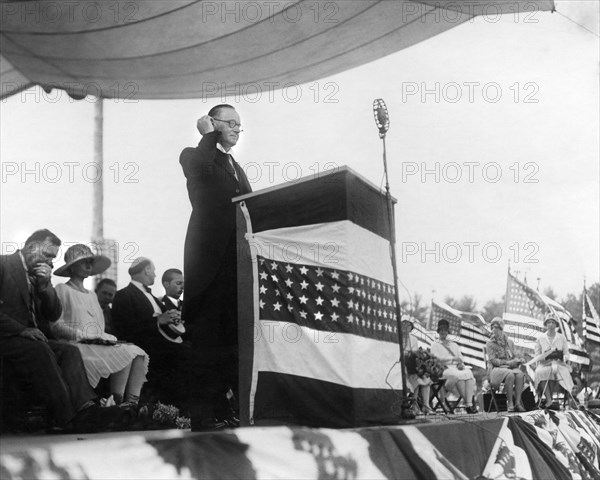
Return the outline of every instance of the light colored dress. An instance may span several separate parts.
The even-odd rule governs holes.
[[[67,284],[59,284],[55,288],[63,308],[62,316],[51,325],[52,332],[57,338],[68,340],[76,345],[81,353],[89,383],[93,388],[98,385],[100,378],[106,378],[128,366],[137,356],[144,356],[145,374],[148,370],[149,358],[145,351],[133,344],[99,345],[78,343],[83,339],[90,338],[111,338],[104,331],[104,316],[95,293],[87,290],[83,292],[76,289]]]
[[[556,332],[552,339],[545,333],[538,337],[535,348],[535,355],[558,349],[563,352],[563,360],[544,360],[538,363],[535,372],[535,380],[536,388],[541,381],[554,380],[558,380],[561,386],[570,393],[573,388],[573,381],[571,375],[572,368],[564,362],[569,359],[569,349],[567,340],[563,334]]]
[[[413,392],[420,386],[426,386],[432,384],[432,380],[428,377],[420,377],[416,374],[407,374],[407,382],[408,386]],[[418,340],[414,335],[410,334],[407,337],[408,341],[404,348],[404,353],[415,352],[419,349]]]
[[[431,354],[439,359],[443,364],[447,366],[446,370],[444,370],[443,377],[446,381],[445,386],[447,390],[453,390],[459,380],[475,380],[471,369],[465,367],[464,369],[460,370],[457,367],[457,361],[454,357],[463,358],[458,345],[450,340],[447,343],[448,348],[437,341],[431,345]]]

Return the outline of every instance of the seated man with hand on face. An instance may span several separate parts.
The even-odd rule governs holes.
[[[180,406],[187,402],[187,377],[191,363],[191,350],[188,345],[183,343],[181,336],[185,331],[179,310],[167,310],[161,300],[152,295],[150,286],[154,284],[156,276],[154,263],[149,258],[139,257],[132,264],[128,271],[131,277],[131,284],[116,292],[112,309],[113,323],[118,337],[136,344],[148,354],[151,360],[151,366],[148,376],[148,382],[145,388],[153,392],[162,403],[174,403]]]
[[[54,322],[61,316],[62,307],[51,281],[53,264],[62,241],[49,230],[43,229],[33,233],[25,242],[24,248],[11,255],[0,256],[0,356],[15,373],[19,380],[30,385],[36,395],[47,407],[56,427],[79,432],[90,432],[104,429],[112,422],[121,420],[123,413],[118,407],[100,408],[97,397],[89,384],[80,352],[76,346],[55,340],[50,331],[49,322]]]

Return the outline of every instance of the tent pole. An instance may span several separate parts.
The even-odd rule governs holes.
[[[94,160],[100,173],[97,181],[93,183],[93,208],[92,241],[97,247],[101,246],[104,238],[103,225],[103,133],[103,100],[100,96],[94,103]]]

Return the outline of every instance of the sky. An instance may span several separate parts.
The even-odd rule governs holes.
[[[474,296],[479,307],[504,295],[508,265],[532,286],[552,287],[559,298],[569,293],[580,294],[584,279],[589,284],[600,281],[599,60],[598,1],[556,1],[557,13],[540,12],[497,19],[480,17],[419,44],[360,67],[310,83],[249,98],[234,95],[224,99],[104,101],[104,237],[118,241],[118,288],[128,284],[127,266],[140,255],[153,259],[160,274],[169,267],[183,267],[183,243],[191,210],[178,157],[182,149],[200,141],[195,121],[221,100],[236,106],[245,129],[233,154],[246,171],[255,191],[311,175],[344,164],[383,189],[382,147],[372,116],[373,99],[384,98],[391,118],[386,141],[391,193],[396,199],[397,250],[401,300],[419,293],[426,304],[432,298]],[[35,228],[50,228],[68,245],[90,242],[92,232],[92,186],[99,172],[93,167],[94,99],[75,101],[59,90],[47,94],[36,87],[0,102],[0,157],[2,168],[0,199],[0,236],[3,253],[12,253]],[[157,280],[155,294],[163,291]]]

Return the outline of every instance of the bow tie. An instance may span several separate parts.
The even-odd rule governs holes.
[[[147,293],[152,294],[151,288],[149,286],[143,285],[144,288]]]

